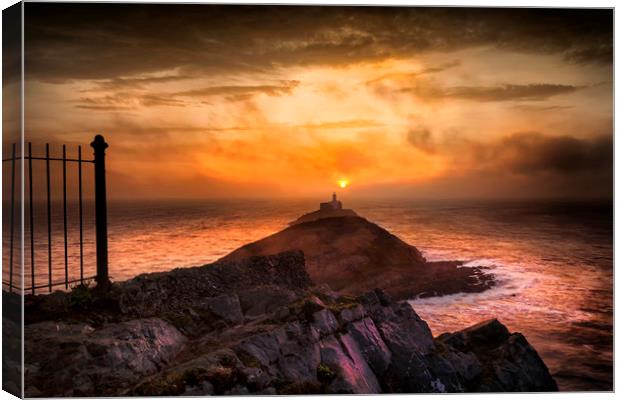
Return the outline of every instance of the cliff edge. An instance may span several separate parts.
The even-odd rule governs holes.
[[[81,286],[68,293],[58,292],[49,295],[25,296],[25,396],[31,397],[74,396],[132,396],[354,393],[553,391],[558,389],[544,363],[522,334],[509,332],[498,320],[490,320],[459,332],[444,334],[434,338],[428,326],[408,303],[395,301],[380,289],[372,290],[355,297],[342,295],[325,286],[314,286],[304,267],[303,252],[289,252],[265,257],[254,257],[241,261],[226,261],[200,267],[143,275],[126,282],[116,283],[106,295]]]

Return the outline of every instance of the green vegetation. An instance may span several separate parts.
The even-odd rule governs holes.
[[[323,309],[324,308],[321,304],[317,303],[317,299],[311,294],[307,296],[294,302],[289,305],[289,310],[292,314],[299,315],[303,315],[306,321],[311,321],[314,313]]]
[[[317,368],[317,379],[322,383],[327,384],[331,383],[336,376],[336,373],[327,365],[323,363],[320,363]]]
[[[338,313],[346,309],[350,309],[355,307],[359,304],[358,300],[354,297],[350,296],[340,296],[334,303],[329,305],[329,309],[333,312]]]

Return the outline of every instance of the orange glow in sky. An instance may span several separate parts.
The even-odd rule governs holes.
[[[112,27],[83,25],[67,30],[62,42],[48,48],[46,42],[27,44],[32,56],[25,65],[41,67],[26,75],[27,141],[88,144],[95,133],[102,133],[109,143],[110,196],[126,197],[301,196],[329,194],[334,182],[354,193],[369,195],[479,196],[548,195],[569,192],[605,193],[609,190],[605,148],[612,140],[612,63],[602,60],[574,62],[561,50],[551,52],[552,46],[522,50],[522,41],[513,45],[497,44],[482,34],[475,44],[455,42],[453,35],[433,48],[405,50],[397,35],[364,30],[383,26],[362,23],[354,28],[327,25],[319,29],[314,24],[298,38],[294,30],[271,36],[272,25],[256,21],[250,34],[242,24],[230,25],[235,34],[211,30],[201,22],[185,34],[200,33],[193,50],[183,54],[192,38],[167,43],[163,32],[128,32],[129,36],[105,42],[106,58],[84,45],[91,29],[95,38],[118,34]],[[211,57],[211,44],[227,55],[214,58],[221,61],[240,60],[235,68],[202,62],[201,57]],[[46,66],[46,53],[63,50],[67,62]],[[491,18],[474,25],[510,30],[509,19],[501,25]],[[226,42],[245,35],[258,43],[240,50],[245,40]],[[130,57],[143,41],[147,57]],[[356,57],[329,49],[350,46]],[[112,59],[115,73],[100,64]],[[41,24],[54,24],[46,15],[41,14]],[[399,10],[382,10],[377,19]],[[91,61],[85,72],[73,70]],[[440,37],[442,32],[429,32],[429,38]],[[359,20],[345,17],[347,25]],[[569,160],[586,160],[576,166]],[[124,43],[134,43],[128,53]],[[337,12],[356,12],[352,7]],[[264,52],[253,57],[248,52]],[[369,16],[362,12],[359,21]]]

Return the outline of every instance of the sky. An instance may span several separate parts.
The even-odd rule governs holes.
[[[328,195],[334,190],[358,197],[453,198],[612,198],[613,131],[612,10],[253,6],[25,3],[25,137],[40,152],[44,143],[67,143],[72,153],[77,143],[87,147],[95,133],[103,134],[110,145],[107,162],[109,195],[114,198],[296,197]],[[347,189],[337,188],[339,179],[348,181]]]

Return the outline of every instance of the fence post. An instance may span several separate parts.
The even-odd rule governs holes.
[[[107,213],[106,190],[105,163],[105,151],[108,146],[102,135],[96,135],[93,141],[90,145],[94,148],[95,196],[96,249],[97,271],[96,283],[99,289],[106,289],[110,287],[110,282],[108,272],[108,257],[107,234]]]

